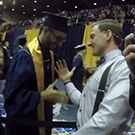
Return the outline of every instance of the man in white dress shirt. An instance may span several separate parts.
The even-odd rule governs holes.
[[[129,90],[130,86],[129,79],[129,70],[126,63],[125,59],[122,55],[121,51],[118,49],[118,45],[120,44],[122,36],[121,28],[118,22],[109,19],[103,20],[95,23],[92,28],[92,31],[90,36],[91,40],[91,44],[93,51],[93,56],[99,56],[104,57],[105,61],[98,67],[98,69],[93,76],[87,83],[82,93],[76,89],[74,85],[70,80],[70,79],[75,69],[74,67],[70,72],[68,69],[65,61],[58,61],[56,70],[58,74],[61,79],[65,84],[66,90],[68,95],[73,103],[78,106],[77,121],[77,126],[78,130],[72,135],[125,135],[129,131],[133,112],[129,104]],[[105,86],[105,90],[99,89],[99,85],[104,72],[111,65],[112,65],[110,69],[109,73],[107,77],[107,81]],[[97,98],[97,94],[100,92],[104,92],[104,96],[102,100],[99,105],[98,109],[94,114],[95,105]]]

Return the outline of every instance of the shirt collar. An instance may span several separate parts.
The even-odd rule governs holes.
[[[123,54],[122,53],[121,50],[117,49],[115,50],[114,50],[108,53],[104,56],[105,60],[108,61],[114,59],[114,58],[119,56]]]

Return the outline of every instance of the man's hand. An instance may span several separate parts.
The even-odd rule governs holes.
[[[41,100],[49,101],[53,103],[54,104],[58,103],[62,103],[63,105],[67,104],[68,100],[68,98],[65,93],[54,90],[54,86],[55,86],[57,81],[55,81],[55,82],[48,86],[48,87],[45,91],[41,92]]]
[[[75,68],[74,68],[70,71],[69,71],[65,60],[62,61],[58,60],[60,61],[56,62],[57,66],[57,69],[55,66],[55,70],[59,76],[62,81],[65,82],[70,81],[71,78],[75,70]]]
[[[131,44],[131,42],[134,38],[134,34],[132,33],[128,35],[125,39],[125,47],[126,47],[123,53],[127,62],[129,68],[131,72],[132,77],[135,78],[135,44]]]

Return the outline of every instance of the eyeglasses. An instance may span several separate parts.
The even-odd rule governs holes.
[[[121,41],[121,43],[125,40],[123,39],[114,33],[112,31],[112,35],[117,38]],[[107,31],[102,31],[105,32]]]
[[[58,43],[59,43],[63,42],[67,39],[60,36],[58,36],[55,34],[54,33],[51,29],[49,29],[50,31],[56,39]]]
[[[121,42],[125,40],[123,39],[117,35],[113,33],[112,32],[113,36],[114,36],[119,39],[121,40]]]

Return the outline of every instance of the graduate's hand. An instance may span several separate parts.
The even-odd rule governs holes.
[[[62,103],[63,105],[67,104],[68,100],[68,98],[65,93],[55,90],[54,88],[56,85],[57,80],[56,82],[55,80],[55,82],[48,86],[48,87],[45,91],[41,92],[41,100],[49,101],[53,103],[54,104],[58,103]]]
[[[75,66],[71,71],[69,71],[65,60],[61,61],[60,60],[56,62],[57,66],[57,69],[55,66],[55,70],[59,76],[62,81],[65,82],[70,81],[71,78],[75,70]]]
[[[123,53],[125,57],[126,61],[131,72],[132,78],[135,79],[135,44],[131,44],[131,42],[134,38],[134,34],[132,33],[128,35],[125,39],[125,49]]]

